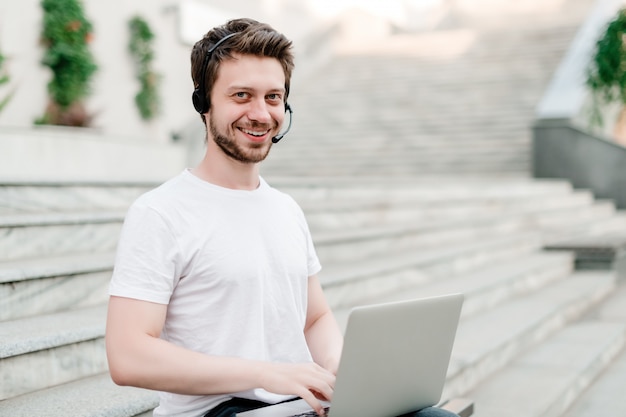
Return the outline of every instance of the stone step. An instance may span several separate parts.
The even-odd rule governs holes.
[[[37,258],[12,260],[0,262],[0,321],[11,320],[60,311],[66,308],[91,306],[105,301],[115,255],[113,251],[98,253],[78,253]],[[518,252],[538,248],[539,238],[535,235],[500,239],[496,239],[494,244],[479,245],[472,248],[471,242],[461,244],[439,251],[433,244],[442,242],[443,234],[427,233],[420,237],[421,245],[427,245],[428,239],[436,239],[428,252],[423,250],[420,258],[415,256],[415,250],[407,250],[392,257],[386,256],[365,264],[368,268],[355,269],[350,261],[342,267],[340,262],[348,256],[340,254],[342,250],[352,252],[350,248],[360,245],[370,245],[370,254],[377,244],[391,245],[394,239],[393,233],[386,237],[382,231],[378,241],[363,234],[361,242],[352,243],[346,249],[337,244],[339,239],[348,237],[345,233],[336,235],[334,239],[316,241],[319,252],[333,254],[333,258],[324,260],[326,280],[338,282],[358,282],[363,274],[374,272],[381,274],[389,272],[407,274],[406,270],[414,267],[425,260],[432,263],[439,259],[450,261],[467,258],[486,259],[487,253],[481,255],[481,251],[491,251],[494,258],[500,253],[508,253],[510,244]],[[494,251],[492,245],[502,246],[500,251]]]
[[[0,262],[0,322],[61,311],[65,309],[92,306],[106,302],[114,257],[114,252],[102,252],[104,253],[86,254],[75,253],[67,255],[33,259],[26,259]]]
[[[59,255],[76,252],[84,252],[111,251],[116,247],[124,217],[126,211],[93,211],[91,212],[72,212],[13,214],[0,216],[0,233],[3,237],[0,241],[0,252],[3,260],[13,260],[23,258],[32,258]]]
[[[506,245],[523,248],[539,248],[539,238],[535,235],[521,234],[500,239],[499,235],[512,233],[515,229],[500,226],[496,221],[486,218],[483,222],[468,226],[447,222],[409,229],[405,226],[346,230],[337,230],[314,236],[318,253],[334,282],[361,279],[352,263],[371,257],[371,262],[362,264],[381,274],[390,271],[397,272],[424,260],[449,259],[459,256],[463,259],[486,259],[485,250],[494,251],[494,256],[501,252],[493,249],[489,241],[495,239],[496,245],[504,245],[501,250],[510,251]],[[105,301],[107,287],[113,265],[114,253],[113,249],[107,251],[91,253],[76,252],[60,255],[50,255],[33,258],[11,259],[0,262],[0,310],[0,320],[8,320],[59,311],[70,306],[88,306]],[[476,246],[471,240],[480,235],[488,243]],[[112,236],[111,246],[115,245],[117,236]],[[381,255],[384,253],[396,253],[392,257]],[[420,258],[415,256],[415,252],[421,252]],[[450,242],[450,248],[444,247]]]
[[[623,233],[626,228],[626,210],[622,209],[618,209],[612,217],[610,222],[608,221],[604,224],[600,224],[595,227],[591,227],[589,231],[589,236],[606,235],[610,236],[613,235],[623,235]]]
[[[294,197],[300,204],[306,204],[311,201],[345,201],[349,202],[362,201],[418,201],[423,204],[436,201],[475,200],[489,199],[502,200],[513,198],[532,197],[536,198],[570,194],[573,189],[570,183],[562,180],[539,180],[528,178],[463,178],[429,177],[417,178],[410,176],[394,177],[391,182],[388,177],[366,176],[359,177],[347,176],[324,176],[318,173],[316,177],[296,178],[285,176],[269,176],[272,185]]]
[[[514,238],[531,234],[539,234],[540,230],[534,229],[527,224],[523,218],[513,216],[509,218],[502,216],[493,220],[486,217],[475,219],[425,224],[373,227],[360,229],[338,230],[329,230],[313,233],[313,239],[316,244],[316,251],[323,264],[341,264],[359,262],[369,259],[391,256],[398,254],[425,251],[444,252],[459,245],[464,246],[509,236]]]
[[[566,228],[554,229],[549,232],[544,234],[544,246],[550,246],[558,244],[562,242],[570,242],[573,240],[585,240],[590,237],[611,236],[623,236],[626,232],[626,211],[620,210],[607,217],[601,217],[592,221],[586,221],[582,223],[572,224]]]
[[[613,203],[595,203],[588,206],[551,210],[535,213],[517,213],[497,215],[486,213],[456,220],[444,219],[437,221],[407,223],[397,226],[391,225],[361,229],[356,228],[339,230],[313,230],[313,237],[318,245],[317,249],[320,259],[325,262],[356,260],[375,256],[379,253],[393,253],[411,248],[420,249],[437,245],[445,245],[451,242],[477,239],[483,236],[491,236],[532,231],[551,237],[555,235],[563,237],[570,228],[602,221],[609,220],[614,211]]]
[[[304,127],[296,129],[286,137],[284,141],[274,147],[264,164],[273,165],[277,162],[283,162],[290,157],[305,163],[308,159],[301,159],[299,152],[312,152],[316,160],[323,154],[332,159],[347,159],[351,156],[368,157],[377,152],[387,156],[391,155],[401,157],[400,150],[405,149],[412,157],[423,160],[425,155],[435,158],[464,154],[468,156],[495,155],[493,154],[516,152],[523,156],[529,154],[531,142],[531,133],[528,128],[509,124],[492,128],[485,131],[471,130],[469,125],[465,131],[448,129],[423,121],[416,120],[411,124],[402,126],[382,120],[366,129],[362,129],[361,125],[354,127],[340,127],[348,130],[349,133],[338,135],[329,134],[318,140],[313,132],[304,131]],[[353,142],[359,142],[358,148],[354,146]]]
[[[23,395],[0,402],[0,416],[21,417],[46,416],[51,417],[134,417],[154,408],[158,405],[158,398],[156,392],[130,387],[121,387],[114,384],[106,372],[39,391]],[[153,415],[150,411],[149,416]]]
[[[42,258],[23,259],[11,261],[4,261],[0,263],[0,283],[6,283],[67,275],[75,275],[83,273],[88,273],[105,271],[110,270],[113,264],[114,252],[91,253],[93,254],[78,252],[61,256]]]
[[[98,357],[104,357],[103,347],[85,349],[98,335],[103,336],[105,307],[94,308],[48,316],[45,321],[27,320],[16,321],[10,326],[0,325],[0,333],[3,341],[0,350],[4,366],[2,371],[9,370],[10,378],[3,374],[3,378],[11,380],[8,386],[13,387],[11,394],[2,393],[7,400],[0,402],[0,411],[9,410],[19,416],[28,411],[36,410],[45,404],[46,399],[59,398],[55,403],[55,408],[50,409],[51,415],[65,415],[54,413],[58,410],[83,404],[69,401],[67,397],[71,391],[83,398],[90,398],[98,391],[99,400],[95,400],[98,404],[105,402],[110,404],[101,409],[107,410],[106,416],[131,416],[155,406],[155,399],[152,393],[142,390],[114,387],[106,375],[82,376],[86,378],[64,386],[49,388],[40,385],[44,376],[51,374],[50,368],[51,362],[48,357],[45,366],[39,363],[39,378],[24,381],[26,372],[20,372],[19,366],[32,365],[37,359],[34,355],[38,351],[48,352],[57,344],[63,346],[56,349],[64,349],[68,344],[72,347],[71,354],[74,361],[80,361],[85,369],[84,362],[99,362],[94,358],[85,357],[91,355]],[[15,387],[34,386],[45,391],[32,393],[16,391]],[[89,406],[81,407],[82,415],[92,415]],[[571,309],[572,305],[565,302],[559,303],[557,297],[556,308],[565,306]],[[584,292],[594,298],[594,292],[587,285]],[[559,292],[567,292],[567,286],[561,286]],[[21,335],[15,329],[22,329],[25,334]],[[468,300],[476,296],[468,293]],[[62,352],[54,356],[64,356]],[[463,320],[472,320],[465,316]],[[13,381],[17,377],[19,382]],[[602,282],[601,278],[595,281]]]
[[[589,193],[574,193],[564,196],[557,195],[539,198],[513,198],[499,201],[488,199],[440,201],[429,203],[414,201],[383,202],[377,201],[357,203],[353,202],[334,202],[311,204],[302,204],[310,229],[314,231],[342,228],[374,227],[386,224],[428,224],[432,222],[455,221],[453,222],[470,221],[475,218],[494,217],[529,216],[592,205],[593,201]]]
[[[316,153],[323,152],[332,159],[336,146],[340,152],[361,156],[368,156],[367,149],[371,152],[381,151],[386,152],[406,148],[408,152],[414,152],[418,158],[422,151],[438,154],[436,150],[447,149],[451,154],[455,152],[454,144],[459,145],[461,150],[465,149],[463,145],[470,146],[475,143],[477,148],[489,148],[498,149],[505,153],[509,150],[517,150],[523,157],[530,152],[531,136],[531,131],[526,127],[508,125],[488,130],[448,130],[444,127],[416,121],[411,125],[400,127],[383,120],[364,131],[358,131],[358,127],[349,127],[350,131],[341,135],[329,133],[321,138],[313,132],[304,131],[304,127],[300,128],[294,127],[292,132],[280,144],[280,148],[274,147],[263,165],[276,166],[274,160],[281,161],[283,155],[290,155],[306,164],[306,159],[299,158],[302,152],[310,151]],[[362,142],[364,149],[350,145],[357,141]],[[311,147],[310,142],[316,143],[316,147]],[[342,125],[336,129],[345,129]]]
[[[111,251],[116,247],[120,229],[126,210],[108,211],[96,211],[5,214],[0,217],[0,232],[5,238],[0,241],[0,250],[6,260],[41,257],[59,255],[78,250],[82,252]],[[369,191],[373,196],[365,189],[356,189],[345,193],[350,196],[339,197],[344,187],[331,191],[318,189],[313,192],[302,190],[295,196],[302,202],[305,211],[310,205],[327,210],[331,204],[346,206],[348,201],[355,207],[355,196],[359,195],[370,204],[376,198],[402,199],[403,201],[414,200],[421,205],[435,198],[444,199],[444,193],[440,190],[421,190],[405,191],[404,187],[392,191],[388,190]],[[312,215],[313,230],[317,230],[318,226],[326,222],[329,216],[322,214],[317,218]],[[562,199],[571,199],[581,204],[588,198],[583,195],[566,195]],[[489,191],[484,191],[483,195],[472,198],[479,201],[481,197],[493,201],[489,196]],[[528,193],[536,193],[538,198],[544,193],[541,186],[536,190],[529,190]],[[459,199],[448,196],[447,200],[452,204],[460,204]],[[563,221],[569,217],[556,213],[558,220]],[[323,199],[310,195],[317,193],[320,197],[333,196],[329,199]],[[357,219],[354,214],[347,214],[344,218]],[[518,193],[509,191],[509,195],[518,197]],[[340,218],[332,221],[336,223],[341,222]],[[311,200],[324,201],[312,203]],[[550,215],[545,213],[541,218]],[[354,225],[361,227],[363,223]],[[344,228],[347,222],[340,226]]]
[[[326,160],[336,163],[338,161],[348,164],[361,162],[362,160],[375,161],[377,157],[389,160],[395,160],[399,163],[409,163],[414,160],[424,164],[442,161],[466,162],[475,161],[487,161],[502,156],[520,159],[528,159],[531,155],[531,139],[530,132],[526,126],[516,126],[509,124],[501,126],[494,126],[488,131],[474,132],[468,124],[462,125],[466,128],[456,130],[443,128],[423,122],[405,126],[382,121],[362,131],[360,123],[358,128],[342,127],[350,132],[337,137],[330,135],[318,140],[312,132],[294,130],[280,144],[280,148],[274,147],[264,164],[264,169],[290,163],[321,164]],[[349,144],[359,141],[358,147]],[[303,153],[307,155],[306,159],[300,158]]]
[[[336,155],[332,157],[323,154],[317,155],[308,155],[306,163],[294,158],[287,158],[275,162],[276,168],[273,172],[305,172],[309,170],[312,175],[316,172],[329,173],[350,173],[357,169],[363,169],[368,166],[371,171],[363,171],[371,173],[379,171],[394,172],[425,172],[433,170],[458,171],[462,169],[473,169],[486,172],[497,169],[504,171],[512,168],[529,167],[532,160],[530,152],[493,152],[489,154],[472,155],[461,152],[449,153],[444,153],[433,155],[404,152],[401,156],[386,152],[379,152],[379,155]],[[271,163],[263,171],[271,173],[273,167]]]
[[[312,164],[310,166],[302,165],[290,167],[281,167],[280,172],[284,174],[289,174],[295,176],[305,176],[321,172],[327,175],[351,175],[358,176],[372,174],[376,174],[389,176],[398,175],[438,175],[452,177],[465,175],[470,176],[483,177],[493,175],[525,176],[529,169],[531,163],[525,162],[508,162],[498,161],[492,165],[483,163],[469,164],[436,164],[428,166],[421,165],[417,162],[414,166],[392,165],[379,166],[367,163],[360,164],[350,167],[338,164],[334,165],[321,166]],[[269,170],[266,172],[270,173],[273,171]]]
[[[286,148],[272,153],[271,159],[282,164],[301,162],[297,157],[297,153],[306,148],[307,154],[307,161],[314,163],[321,163],[320,159],[326,159],[332,161],[341,161],[347,163],[357,163],[366,160],[375,161],[379,158],[396,161],[400,163],[416,160],[426,162],[434,157],[439,161],[456,161],[462,158],[470,158],[487,161],[492,157],[510,154],[520,156],[520,152],[527,152],[529,144],[525,142],[518,144],[505,142],[483,141],[485,143],[466,142],[459,144],[453,142],[439,141],[435,144],[421,143],[415,141],[399,143],[386,140],[384,141],[367,141],[358,149],[335,146],[331,155],[323,148],[310,146],[310,147],[301,146],[297,149]],[[353,157],[359,156],[358,160]]]
[[[624,386],[626,386],[626,349],[623,349],[597,378],[587,390],[576,397],[575,400],[567,410],[560,415],[564,417],[590,417],[600,415],[610,415],[619,416],[626,415],[626,401],[624,397]],[[584,318],[588,321],[622,325],[626,324],[626,285],[622,282],[617,291],[614,292],[608,300]]]
[[[102,304],[95,306],[0,322],[0,354],[2,378],[7,382],[0,391],[0,399],[9,398],[95,374],[106,370],[103,339],[106,306]],[[337,265],[320,275],[331,306],[336,309],[343,305],[353,305],[382,295],[385,290],[395,291],[412,285],[410,274],[417,276],[417,280],[423,282],[426,277],[432,280],[459,271],[468,270],[489,261],[515,257],[536,247],[537,239],[527,235],[525,239],[509,237],[477,245],[468,245],[440,251],[425,252],[417,254],[405,254],[403,258],[387,259],[376,266],[361,264],[356,268],[345,264],[342,272]],[[71,266],[58,260],[60,271]],[[35,368],[41,370],[35,375],[23,370]],[[106,288],[102,288],[100,295],[106,298]],[[104,256],[100,261],[105,262]]]
[[[474,275],[459,275],[448,283],[436,283],[401,294],[378,298],[376,302],[392,301],[414,297],[437,295],[464,290],[466,297],[465,306],[471,311],[463,312],[452,355],[444,397],[465,396],[474,399],[472,390],[482,382],[503,368],[508,369],[508,364],[529,349],[535,346],[568,324],[577,320],[605,299],[615,287],[615,274],[608,272],[576,272],[563,278],[564,270],[554,272],[557,276],[544,278],[542,284],[536,281],[537,277],[518,272],[519,282],[515,282],[516,277],[501,273],[499,277],[480,279],[480,270]],[[490,292],[506,291],[508,285],[529,286],[524,290],[518,291],[508,299],[490,306]],[[344,308],[335,311],[340,322],[344,328],[348,310]],[[483,288],[488,286],[490,279],[498,282],[498,289]],[[463,282],[465,277],[470,277],[471,282]],[[486,303],[478,309],[476,303]],[[520,388],[513,384],[512,389]],[[571,259],[567,260],[571,268]],[[500,266],[505,268],[508,263]]]
[[[614,272],[595,272],[576,272],[567,279],[558,281],[545,287],[540,291],[516,298],[493,309],[471,316],[466,320],[461,320],[458,330],[448,374],[448,382],[446,388],[446,397],[469,395],[478,384],[505,367],[525,351],[537,345],[568,324],[577,320],[604,300],[616,286]]]
[[[443,135],[435,139],[426,132],[414,131],[405,136],[392,136],[385,134],[384,125],[377,124],[369,129],[356,128],[346,132],[330,133],[317,141],[313,141],[312,132],[307,132],[303,126],[294,129],[293,141],[291,137],[273,149],[267,162],[285,158],[298,157],[297,151],[306,150],[316,155],[324,154],[330,157],[341,155],[368,155],[372,152],[388,152],[396,154],[404,150],[410,153],[420,153],[438,154],[442,152],[453,152],[457,150],[474,153],[490,153],[497,149],[503,151],[509,150],[517,152],[527,150],[530,144],[530,140],[523,138],[502,140],[491,136],[487,137],[477,134],[475,139],[463,141],[454,140],[452,136]],[[355,149],[353,143],[346,139],[360,139],[359,147]],[[404,121],[407,130],[414,130],[412,125]],[[394,134],[399,132],[398,126],[394,123]],[[332,146],[333,153],[329,155],[327,146]]]
[[[314,196],[320,196],[353,201],[356,196],[370,200],[376,200],[380,197],[405,199],[409,197],[421,202],[425,197],[428,201],[435,197],[444,200],[461,196],[472,199],[493,198],[504,198],[529,195],[548,196],[555,193],[564,194],[571,192],[572,188],[570,184],[562,180],[520,178],[514,179],[504,178],[465,179],[398,177],[390,184],[387,178],[373,177],[328,177],[313,176],[305,178],[292,178],[274,175],[269,178],[272,185],[306,201],[312,191]],[[44,185],[29,184],[21,186],[0,185],[0,192],[4,193],[1,200],[0,213],[0,225],[29,225],[47,223],[46,217],[36,217],[36,213],[50,217],[50,222],[72,221],[63,216],[81,216],[85,218],[93,217],[102,221],[109,217],[116,217],[125,212],[128,206],[135,196],[148,188],[119,189],[110,185],[74,186],[70,184]]]
[[[18,213],[4,214],[0,215],[0,228],[16,228],[42,226],[65,225],[72,225],[88,223],[107,223],[123,221],[126,209],[113,211],[106,210],[102,209],[87,211],[51,211],[43,213]]]
[[[58,226],[77,226],[85,224],[98,224],[119,223],[123,221],[126,210],[110,211],[103,210],[93,211],[64,211],[44,213],[25,213],[0,215],[0,230],[6,229],[5,235],[17,234],[29,227]],[[509,199],[505,197],[501,198],[502,202],[495,201],[495,198],[482,198],[478,196],[461,201],[450,198],[436,202],[440,205],[446,204],[453,205],[455,209],[461,210],[467,205],[478,205],[481,210],[500,204],[508,204],[509,208],[519,206],[527,208],[532,204],[535,210],[545,207],[552,207],[562,205],[591,203],[591,196],[589,192],[578,191],[571,194],[543,196],[541,201],[535,201],[517,198]],[[397,205],[396,201],[387,201],[383,204],[372,195],[362,195],[368,200],[359,201],[357,207],[353,198],[349,203],[335,198],[322,201],[316,204],[307,201],[308,196],[300,194],[300,203],[308,216],[315,216],[314,208],[320,215],[330,211],[337,214],[337,208],[354,210],[364,206],[375,207],[379,210]],[[413,209],[417,212],[425,210],[433,210],[433,207],[427,206],[412,193],[402,194],[402,205],[407,206],[409,202],[413,202]],[[438,206],[435,210],[443,210],[442,206]],[[353,212],[345,217],[353,218]],[[373,190],[370,194],[376,194]],[[315,221],[315,217],[311,220]]]
[[[9,182],[3,181],[0,185],[0,215],[27,213],[44,213],[70,211],[83,212],[110,210],[125,210],[140,194],[157,185],[154,183],[122,184],[113,182],[105,183],[71,183],[67,182],[61,183],[52,182],[48,183],[16,182]]]
[[[379,169],[388,168],[399,165],[408,170],[410,168],[424,170],[453,164],[457,164],[462,167],[478,167],[484,163],[486,168],[498,166],[497,162],[524,163],[532,160],[532,155],[528,146],[524,149],[515,149],[505,148],[503,144],[501,150],[495,143],[491,149],[480,152],[455,149],[451,145],[449,150],[444,149],[433,151],[402,149],[386,149],[385,145],[378,146],[379,149],[353,151],[344,153],[334,152],[330,155],[320,150],[312,152],[307,149],[294,150],[292,155],[284,155],[274,158],[263,167],[263,172],[284,170],[293,171],[300,165],[311,167],[319,167],[320,173],[330,168],[347,170],[366,164],[370,164],[372,169]],[[307,153],[307,160],[299,159],[296,153]],[[311,175],[315,175],[314,171]]]
[[[580,224],[584,225],[587,222],[591,222],[595,220],[610,218],[616,211],[615,205],[612,201],[602,200],[595,200],[591,205],[577,207],[569,209],[560,209],[541,212],[537,214],[536,218],[537,226],[544,230],[566,229],[573,225]]]
[[[626,323],[618,323],[586,321],[572,324],[566,327],[540,345],[521,355],[504,369],[486,380],[468,394],[475,402],[475,417],[485,417],[497,415],[535,417],[550,417],[564,415],[569,417],[582,415],[582,404],[574,405],[571,410],[567,411],[572,404],[602,371],[611,366],[609,373],[614,375],[620,368],[611,363],[620,350],[624,349],[626,337]],[[614,413],[605,403],[596,408],[586,410],[589,416],[606,415],[623,415],[623,413]],[[621,382],[619,391],[614,389],[615,401],[625,404],[623,399],[624,373],[618,377]],[[605,388],[594,383],[592,389]],[[604,391],[609,398],[611,393]],[[622,371],[626,370],[622,365]]]
[[[453,87],[463,86],[466,92],[474,90],[476,85],[465,82],[471,78],[478,82],[490,84],[503,83],[509,88],[515,89],[515,85],[510,84],[511,79],[521,79],[522,70],[510,71],[514,63],[501,56],[459,57],[455,62],[459,67],[449,65],[449,61],[442,61],[406,56],[384,56],[373,53],[356,56],[345,54],[339,55],[325,67],[323,72],[319,73],[310,84],[300,86],[305,99],[312,95],[321,106],[329,106],[336,93],[351,88],[357,88],[365,95],[375,93],[379,95],[387,93],[387,100],[394,100],[393,93],[404,94],[419,87],[419,91],[450,93]],[[517,53],[512,57],[530,64],[535,64],[555,52],[550,51],[540,56],[541,52],[535,45],[531,54]],[[414,79],[418,75],[429,75],[428,83],[421,82],[418,86],[402,84],[406,79]],[[532,73],[533,68],[527,72],[526,82],[544,78],[545,74]],[[319,87],[322,78],[328,81],[323,84],[329,88],[316,92],[312,89]],[[380,74],[385,74],[385,80],[376,79]],[[558,65],[558,56],[550,60]],[[393,42],[394,38],[390,37],[384,41]],[[563,49],[567,48],[567,44],[559,44]],[[342,99],[349,100],[353,96],[342,97]],[[457,76],[463,71],[463,79]],[[388,82],[389,90],[384,90]],[[479,63],[484,66],[475,67]],[[456,102],[450,102],[451,107]]]
[[[586,391],[580,392],[573,403],[561,414],[564,417],[591,417],[602,415],[622,416],[626,415],[626,399],[624,399],[624,392],[626,369],[626,349],[623,349],[604,370]],[[617,326],[621,325],[625,322],[613,324]],[[589,375],[590,378],[596,375]]]
[[[465,155],[458,155],[442,158],[423,159],[418,158],[399,160],[394,156],[389,157],[385,156],[353,159],[348,157],[309,159],[305,162],[286,160],[275,165],[269,164],[264,168],[264,173],[270,174],[279,172],[285,175],[315,175],[320,173],[339,176],[383,174],[406,175],[423,173],[457,175],[462,172],[471,171],[479,173],[490,173],[518,171],[520,175],[527,172],[521,169],[530,170],[530,155],[513,154],[509,155],[500,154],[487,158],[472,158]]]
[[[334,310],[370,302],[403,291],[407,291],[412,287],[447,279],[451,277],[497,263],[517,258],[522,258],[538,249],[538,239],[535,234],[483,238],[477,242],[458,243],[436,248],[390,252],[376,256],[370,255],[357,262],[331,263],[323,268],[320,277],[328,302]]]
[[[573,254],[569,252],[554,252],[534,251],[527,254],[521,254],[511,259],[507,258],[503,259],[494,258],[484,265],[476,267],[468,271],[437,275],[429,277],[425,275],[421,282],[385,296],[379,293],[373,293],[369,302],[392,302],[451,293],[464,293],[466,298],[464,302],[462,313],[463,318],[491,309],[518,296],[537,291],[549,284],[570,276],[573,272]],[[335,315],[341,327],[345,327],[349,309],[337,309]]]
[[[0,322],[0,360],[2,364],[0,371],[3,383],[0,387],[0,401],[53,386],[81,379],[106,371],[107,365],[104,342],[104,335],[106,311],[106,305],[72,310],[29,318]]]
[[[477,210],[489,210],[497,212],[526,212],[586,205],[591,205],[594,201],[590,191],[577,191],[565,193],[556,192],[550,195],[514,195],[498,197],[494,196],[457,196],[451,195],[447,198],[433,194],[412,194],[388,196],[382,195],[378,198],[368,198],[355,195],[352,199],[348,200],[329,197],[325,200],[316,196],[309,197],[305,195],[297,196],[300,205],[307,216],[318,216],[325,213],[332,214],[350,211],[354,212],[387,211],[391,212],[411,210],[419,217],[427,217],[434,212],[454,218],[460,215],[466,210],[470,213]]]
[[[329,72],[317,77],[327,76],[331,87],[340,88],[343,84],[337,81],[342,77],[354,83],[363,83],[372,79],[371,67],[381,67],[388,68],[388,75],[392,80],[394,75],[409,76],[417,71],[432,73],[435,82],[463,82],[458,78],[459,73],[480,77],[482,68],[470,65],[480,60],[486,64],[500,64],[500,68],[493,65],[486,65],[484,71],[490,76],[501,74],[502,67],[515,67],[513,60],[517,59],[525,61],[533,60],[540,56],[544,58],[549,57],[557,51],[562,51],[567,48],[581,20],[573,21],[568,25],[554,25],[554,20],[550,17],[549,22],[538,25],[536,20],[525,23],[534,29],[515,27],[511,30],[509,25],[505,28],[485,28],[473,27],[440,29],[424,32],[419,31],[410,33],[405,32],[376,41],[367,40],[367,50],[348,51],[339,55],[335,61],[346,62],[351,65],[329,65]],[[449,59],[443,60],[417,54],[426,46],[438,40],[453,41],[468,35],[481,35],[479,40],[470,51],[454,56],[455,62],[465,66],[459,68],[449,65]],[[404,50],[394,53],[386,53],[390,47],[402,46]],[[357,65],[368,59],[374,62],[369,66]],[[397,67],[390,64],[422,64],[410,66],[406,65]],[[523,74],[523,69],[518,69],[514,75]],[[510,50],[513,42],[516,48],[514,53]],[[530,69],[542,71],[541,67]],[[419,85],[429,86],[428,82]],[[536,40],[541,40],[539,46]]]
[[[312,83],[318,87],[322,85],[330,87],[317,94],[301,87],[298,100],[294,100],[294,113],[308,124],[312,124],[316,116],[331,116],[335,110],[334,120],[339,120],[343,114],[348,114],[347,123],[352,122],[357,118],[367,123],[367,116],[373,116],[377,119],[390,114],[393,121],[392,111],[401,113],[413,110],[419,110],[413,114],[418,121],[422,116],[421,111],[434,116],[438,110],[447,110],[441,116],[458,114],[464,118],[467,114],[481,116],[486,119],[488,115],[483,109],[490,108],[496,109],[496,114],[512,115],[511,108],[524,108],[530,98],[540,98],[542,86],[546,83],[548,77],[544,74],[534,77],[506,74],[507,68],[498,68],[493,72],[483,67],[454,80],[438,78],[432,73],[439,68],[416,70],[411,74],[397,72],[393,65],[420,65],[419,60],[389,61],[381,66],[371,62],[374,58],[368,59],[340,59],[323,69],[330,72],[341,66],[338,71],[348,71],[359,64],[367,68],[370,73],[361,80],[353,81],[344,73],[336,75],[337,79],[332,81],[316,80]],[[524,95],[519,95],[522,82],[534,90]],[[421,75],[430,78],[427,83],[417,81]],[[510,104],[509,108],[497,108],[498,102]],[[475,102],[475,109],[466,105],[470,102]],[[519,123],[519,117],[516,122],[511,116],[506,119]],[[312,114],[305,111],[313,109],[317,111]],[[411,119],[404,119],[405,123],[410,123]],[[344,110],[337,115],[337,109]],[[510,85],[516,81],[521,84]],[[498,90],[489,90],[497,86]],[[510,93],[519,93],[511,97]],[[449,100],[452,96],[458,100]],[[342,84],[335,86],[330,83]]]

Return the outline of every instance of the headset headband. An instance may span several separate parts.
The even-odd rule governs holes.
[[[241,32],[235,32],[225,36],[215,43],[206,53],[201,72],[201,74],[198,86],[194,91],[192,95],[192,101],[195,108],[198,113],[203,114],[207,112],[210,107],[210,103],[207,99],[206,94],[206,84],[205,86],[206,73],[210,59],[213,53],[223,42],[236,35]]]

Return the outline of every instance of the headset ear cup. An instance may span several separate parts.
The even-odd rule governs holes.
[[[192,100],[194,107],[198,113],[203,114],[208,111],[210,105],[207,100],[202,91],[197,87],[192,94]]]
[[[203,114],[209,111],[210,105],[210,100],[206,96],[205,79],[201,78],[198,86],[192,94],[192,100],[194,107],[198,113]],[[201,72],[202,77],[206,77],[206,73],[210,59],[214,51],[223,43],[228,39],[238,34],[240,32],[235,32],[225,36],[216,42],[206,53]]]

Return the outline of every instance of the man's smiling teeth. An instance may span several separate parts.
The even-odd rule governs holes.
[[[241,128],[240,129],[241,131],[245,133],[253,136],[258,137],[265,135],[268,131],[267,130],[260,132],[248,130]]]

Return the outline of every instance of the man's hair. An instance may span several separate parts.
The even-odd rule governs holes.
[[[283,69],[285,78],[285,102],[289,93],[291,75],[294,65],[294,60],[292,50],[292,42],[269,25],[247,18],[229,20],[224,25],[213,28],[200,40],[194,46],[191,53],[191,72],[194,88],[198,88],[201,84],[200,80],[204,77],[204,91],[207,101],[210,101],[210,95],[217,76],[220,63],[234,54],[251,55],[278,59]],[[203,74],[207,53],[215,44],[228,35],[238,33],[228,39],[213,51]],[[202,120],[206,123],[202,114]]]

